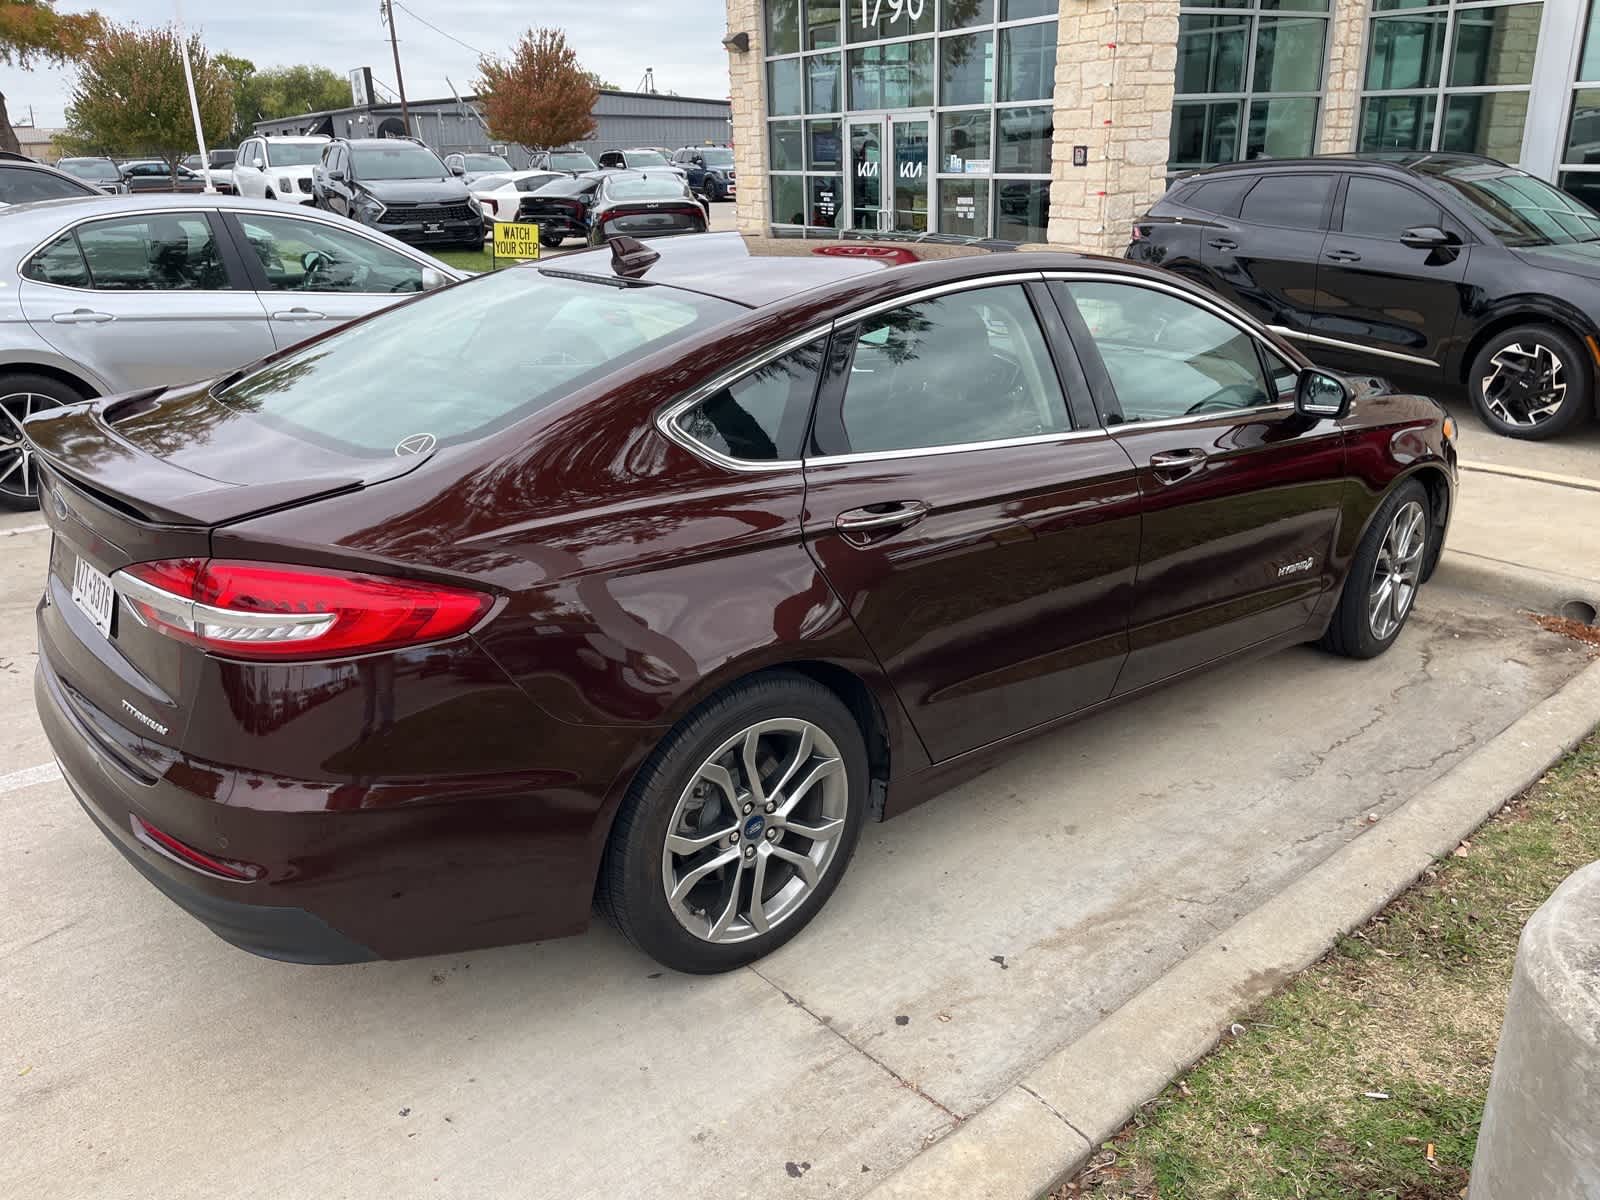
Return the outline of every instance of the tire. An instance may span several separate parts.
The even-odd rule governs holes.
[[[1413,478],[1396,487],[1379,505],[1356,551],[1333,618],[1319,645],[1338,655],[1360,659],[1374,658],[1392,645],[1408,620],[1428,566],[1431,540],[1435,535],[1427,490]],[[1389,572],[1388,608],[1380,613],[1373,611],[1381,585],[1379,567],[1380,558],[1397,569]],[[1408,537],[1396,537],[1396,531],[1412,531]]]
[[[87,397],[76,389],[52,377],[29,372],[8,372],[0,376],[0,508],[21,511],[36,510],[38,506],[37,475],[32,466],[33,457],[21,437],[21,421],[30,415],[51,408],[82,402]]]
[[[264,194],[264,199],[270,201],[275,200],[276,196],[271,189],[267,189]]]
[[[733,970],[770,952],[800,932],[832,895],[853,854],[868,803],[868,766],[862,732],[851,712],[831,691],[807,677],[776,672],[740,682],[703,703],[666,736],[641,769],[621,807],[606,850],[597,897],[600,908],[634,945],[669,968],[695,975]],[[757,770],[766,801],[754,795],[743,752],[754,732]],[[764,892],[759,917],[752,896],[758,881]],[[799,829],[831,832],[828,838],[807,838]],[[668,895],[669,883],[683,889],[677,905]],[[795,783],[785,812],[783,782]],[[669,829],[682,836],[677,848],[668,847]]]
[[[1506,330],[1492,337],[1479,351],[1469,369],[1467,384],[1471,401],[1483,421],[1496,433],[1519,439],[1538,440],[1556,437],[1576,426],[1591,414],[1593,402],[1593,373],[1583,347],[1567,332],[1548,325],[1525,325]]]
[[[540,245],[548,249],[558,249],[563,245],[565,238],[557,236],[541,234],[539,238]]]

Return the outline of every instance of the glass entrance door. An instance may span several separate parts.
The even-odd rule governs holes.
[[[930,230],[931,143],[932,114],[919,113],[904,116],[892,115],[848,119],[850,207],[846,228],[867,233],[904,232],[922,233]]]

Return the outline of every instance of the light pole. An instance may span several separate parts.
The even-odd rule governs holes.
[[[209,154],[205,141],[189,55],[181,10],[181,0],[174,0],[177,37],[181,55],[193,122],[201,160],[201,175],[205,193],[215,193],[216,189],[211,179],[209,171]]]

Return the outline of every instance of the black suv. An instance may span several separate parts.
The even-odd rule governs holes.
[[[680,147],[672,157],[672,163],[685,171],[691,189],[714,202],[735,199],[737,194],[736,176],[732,149],[727,147],[707,146]]]
[[[1228,164],[1182,176],[1135,227],[1126,257],[1171,268],[1237,302],[1331,367],[1397,376],[1416,386],[1464,387],[1488,426],[1507,436],[1534,439],[1556,436],[1595,413],[1600,346],[1600,213],[1522,170],[1482,157],[1445,152],[1333,157]]]
[[[418,245],[452,245],[467,249],[482,249],[484,231],[481,208],[461,180],[452,175],[433,151],[412,139],[334,139],[323,150],[322,163],[312,171],[313,205],[353,219],[406,242]]]

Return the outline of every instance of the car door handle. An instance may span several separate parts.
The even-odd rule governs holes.
[[[1334,250],[1325,254],[1325,258],[1337,262],[1360,262],[1362,257],[1359,253],[1349,250]]]
[[[1238,248],[1238,243],[1230,238],[1215,238],[1206,243],[1213,248],[1221,250],[1233,250]]]
[[[52,314],[52,323],[65,324],[101,324],[110,322],[115,320],[114,315],[83,308],[68,312]]]
[[[1150,469],[1155,476],[1164,482],[1173,482],[1188,475],[1204,465],[1208,458],[1206,451],[1196,448],[1186,448],[1174,451],[1161,451],[1152,454],[1149,461]]]
[[[315,321],[325,319],[325,314],[302,307],[298,307],[288,310],[281,310],[272,313],[272,320],[292,322],[297,321]]]
[[[863,533],[908,526],[920,520],[928,512],[928,505],[919,501],[898,501],[870,505],[842,512],[835,519],[835,527],[842,533]]]

